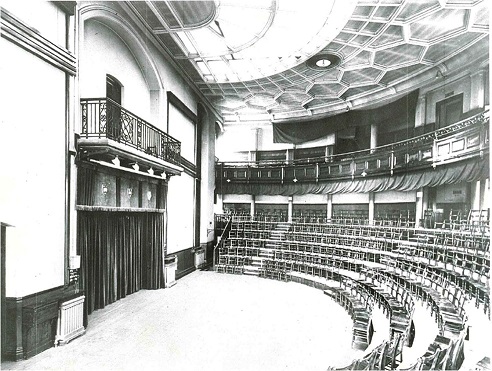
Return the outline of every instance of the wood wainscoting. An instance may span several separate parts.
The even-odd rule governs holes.
[[[23,297],[6,297],[6,308],[5,349],[2,348],[2,360],[19,360],[29,358],[49,348],[54,346],[57,324],[59,303],[76,295],[75,286],[70,286],[67,287],[61,286]]]
[[[169,255],[176,255],[177,257],[178,265],[177,263],[176,279],[179,279],[192,272],[195,270],[194,259],[194,251],[193,247],[188,249],[182,250]]]
[[[213,258],[214,241],[209,241],[209,242],[201,244],[201,247],[205,249],[205,254],[206,258],[207,266],[212,264]]]

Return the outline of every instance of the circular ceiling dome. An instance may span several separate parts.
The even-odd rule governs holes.
[[[183,52],[192,61],[205,82],[226,83],[255,80],[281,73],[299,65],[318,53],[337,36],[350,19],[357,4],[357,0],[310,0],[310,6],[300,7],[297,0],[249,0],[247,7],[244,2],[228,0],[217,2],[214,21],[202,27],[172,33]]]

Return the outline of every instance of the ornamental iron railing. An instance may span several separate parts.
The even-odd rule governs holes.
[[[88,99],[81,99],[81,111],[82,125],[81,138],[107,138],[126,145],[165,161],[180,165],[181,159],[180,153],[181,149],[181,143],[177,140],[131,112],[109,98],[92,98]]]

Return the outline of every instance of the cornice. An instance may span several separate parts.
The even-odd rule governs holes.
[[[61,70],[71,75],[77,75],[77,60],[75,56],[66,49],[59,46],[53,43],[41,35],[35,30],[27,25],[8,11],[1,7],[0,16],[0,22],[1,36],[41,59]]]

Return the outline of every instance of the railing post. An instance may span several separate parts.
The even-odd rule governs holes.
[[[394,150],[392,148],[390,156],[390,170],[392,176],[394,172],[395,160]]]

